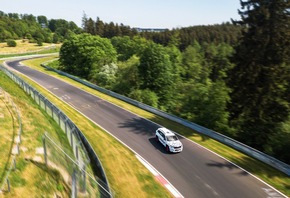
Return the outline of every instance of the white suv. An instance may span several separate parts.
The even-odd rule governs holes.
[[[165,128],[158,128],[156,131],[156,140],[160,142],[161,142],[162,145],[166,147],[166,151],[169,152],[175,152],[173,153],[181,152],[183,150],[183,146],[182,144],[174,133],[169,130]]]

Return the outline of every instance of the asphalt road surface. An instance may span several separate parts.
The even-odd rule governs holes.
[[[103,100],[71,85],[55,78],[22,65],[17,61],[6,62],[11,67],[27,76],[41,85],[64,101],[72,106],[112,134],[131,148],[146,160],[166,178],[184,197],[211,198],[217,197],[222,198],[257,198],[284,197],[282,194],[254,177],[250,174],[240,169],[234,165],[196,144],[184,138],[179,137],[184,146],[183,152],[176,154],[169,154],[165,152],[165,148],[159,143],[154,140],[155,130],[160,126]]]

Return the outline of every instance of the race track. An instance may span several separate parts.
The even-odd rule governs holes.
[[[183,152],[176,154],[170,154],[166,153],[164,147],[155,141],[154,134],[156,129],[160,126],[99,98],[60,80],[20,64],[19,61],[6,62],[9,66],[27,76],[39,84],[76,109],[120,140],[136,152],[152,165],[156,169],[185,197],[211,198],[215,197],[226,198],[255,198],[284,197],[284,196],[256,178],[232,164],[200,146],[185,138],[179,137],[184,146]]]

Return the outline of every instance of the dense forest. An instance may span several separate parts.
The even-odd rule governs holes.
[[[63,42],[69,35],[73,33],[78,34],[82,32],[82,29],[77,26],[74,22],[68,22],[62,19],[53,19],[49,20],[44,16],[34,16],[30,14],[5,13],[0,10],[0,42],[4,42],[10,39],[27,39],[31,42],[39,43],[43,42],[50,43],[56,43]]]
[[[58,42],[64,40],[60,53],[60,61],[52,63],[59,69],[88,80],[96,84],[185,119],[189,120],[224,134],[271,155],[285,162],[290,163],[290,63],[289,2],[284,0],[256,1],[241,1],[241,8],[239,12],[242,21],[238,21],[208,26],[198,26],[155,32],[139,32],[134,28],[121,24],[105,23],[97,17],[96,21],[84,15],[82,21],[82,29],[77,28],[70,23],[54,23],[58,20],[48,20],[45,26],[39,17],[34,17],[33,22],[39,30],[61,35]],[[8,14],[2,14],[0,22],[0,32],[7,21],[26,21],[25,16],[19,16],[14,19]],[[25,34],[17,34],[14,38],[25,37]],[[15,34],[11,28],[3,30]],[[56,25],[52,29],[51,21]],[[36,35],[32,31],[29,35]]]
[[[84,14],[82,21],[82,26],[84,31],[92,35],[98,35],[105,38],[111,38],[115,36],[126,36],[133,37],[138,35],[161,45],[166,46],[175,41],[175,45],[181,50],[184,50],[188,46],[196,41],[200,43],[226,43],[232,45],[236,44],[238,39],[241,35],[242,26],[236,26],[228,22],[226,23],[213,25],[201,26],[195,26],[169,30],[170,29],[165,29],[161,32],[147,31],[138,32],[136,28],[132,28],[121,23],[120,25],[112,22],[108,23],[103,22],[98,16],[95,22],[92,18],[89,18]]]

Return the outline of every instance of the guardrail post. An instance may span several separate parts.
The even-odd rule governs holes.
[[[42,139],[43,141],[44,155],[45,163],[47,166],[47,154],[46,145],[45,134]]]
[[[77,197],[76,186],[76,172],[77,171],[73,170],[72,177],[72,192],[71,196],[72,198],[76,198]]]
[[[65,121],[64,120],[65,129],[65,133],[67,136],[67,119],[68,121],[67,117]]]
[[[76,158],[79,165],[79,155],[78,148],[78,144],[75,144]]]
[[[71,147],[73,148],[74,143],[73,142],[73,133],[74,127],[70,132],[70,137],[71,135],[70,139],[71,137]]]
[[[8,178],[7,179],[7,184],[8,190],[6,191],[10,192],[10,182]]]
[[[13,162],[13,170],[16,170],[16,161],[14,157]]]
[[[19,143],[17,143],[17,155],[21,154],[20,153]]]
[[[86,167],[87,166],[83,165],[82,175],[83,179],[83,183],[82,192],[85,192],[86,190]]]

